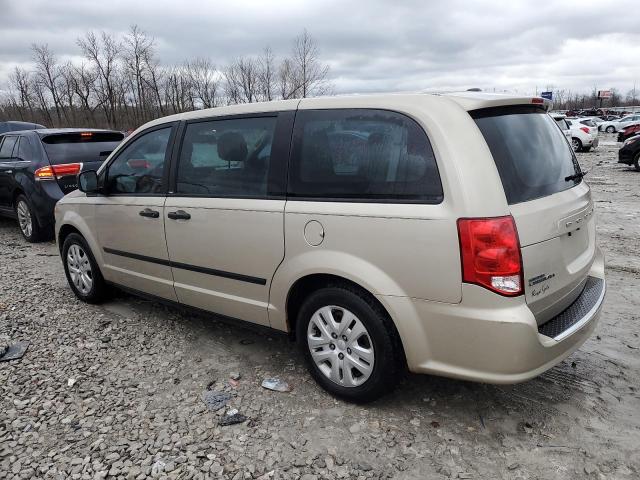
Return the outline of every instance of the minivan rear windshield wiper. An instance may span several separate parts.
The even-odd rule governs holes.
[[[565,177],[565,181],[569,181],[576,180],[583,178],[586,174],[587,176],[588,171],[581,171],[579,172],[569,176]]]

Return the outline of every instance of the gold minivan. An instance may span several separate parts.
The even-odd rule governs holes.
[[[461,94],[352,96],[255,103],[183,113],[156,120],[139,128],[109,156],[99,170],[79,174],[79,189],[64,197],[56,207],[56,236],[68,281],[77,297],[90,303],[102,300],[112,285],[147,297],[291,333],[299,343],[314,378],[332,394],[355,401],[369,401],[389,391],[404,370],[491,383],[515,383],[540,375],[581,346],[595,329],[605,291],[603,255],[596,244],[593,200],[579,165],[561,130],[547,113],[548,105],[542,98],[514,97],[466,92]]]

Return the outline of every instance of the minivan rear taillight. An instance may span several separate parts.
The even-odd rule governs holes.
[[[523,278],[522,265],[519,241],[516,226],[512,216],[490,218],[465,218],[457,220],[461,254],[463,282],[479,285],[502,295],[511,296],[516,296],[523,293]]]
[[[66,176],[77,175],[82,170],[82,163],[72,163],[68,164],[62,164],[42,167],[34,171],[35,180],[51,180]]]

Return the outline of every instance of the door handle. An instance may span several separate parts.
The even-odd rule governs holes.
[[[140,214],[138,215],[145,217],[154,218],[158,218],[159,216],[159,212],[151,209],[150,208],[146,208],[138,213]]]
[[[191,218],[191,215],[183,210],[178,210],[174,212],[170,212],[167,214],[168,218],[175,220],[187,220]]]

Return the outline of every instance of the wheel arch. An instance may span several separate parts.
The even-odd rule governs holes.
[[[92,234],[92,230],[81,215],[70,209],[64,211],[60,216],[56,215],[56,229],[55,238],[58,245],[59,252],[62,252],[64,241],[69,234],[76,233],[83,237],[87,243],[101,271],[103,270],[103,255],[96,237]]]
[[[389,326],[393,329],[391,333],[398,343],[402,360],[406,362],[406,357],[402,338],[395,322],[389,311],[381,301],[369,290],[355,281],[340,275],[325,273],[311,273],[297,279],[291,286],[287,295],[285,309],[287,330],[292,338],[295,338],[296,332],[296,321],[298,313],[305,299],[312,292],[324,287],[339,286],[359,293],[365,297],[379,308],[387,318]]]

